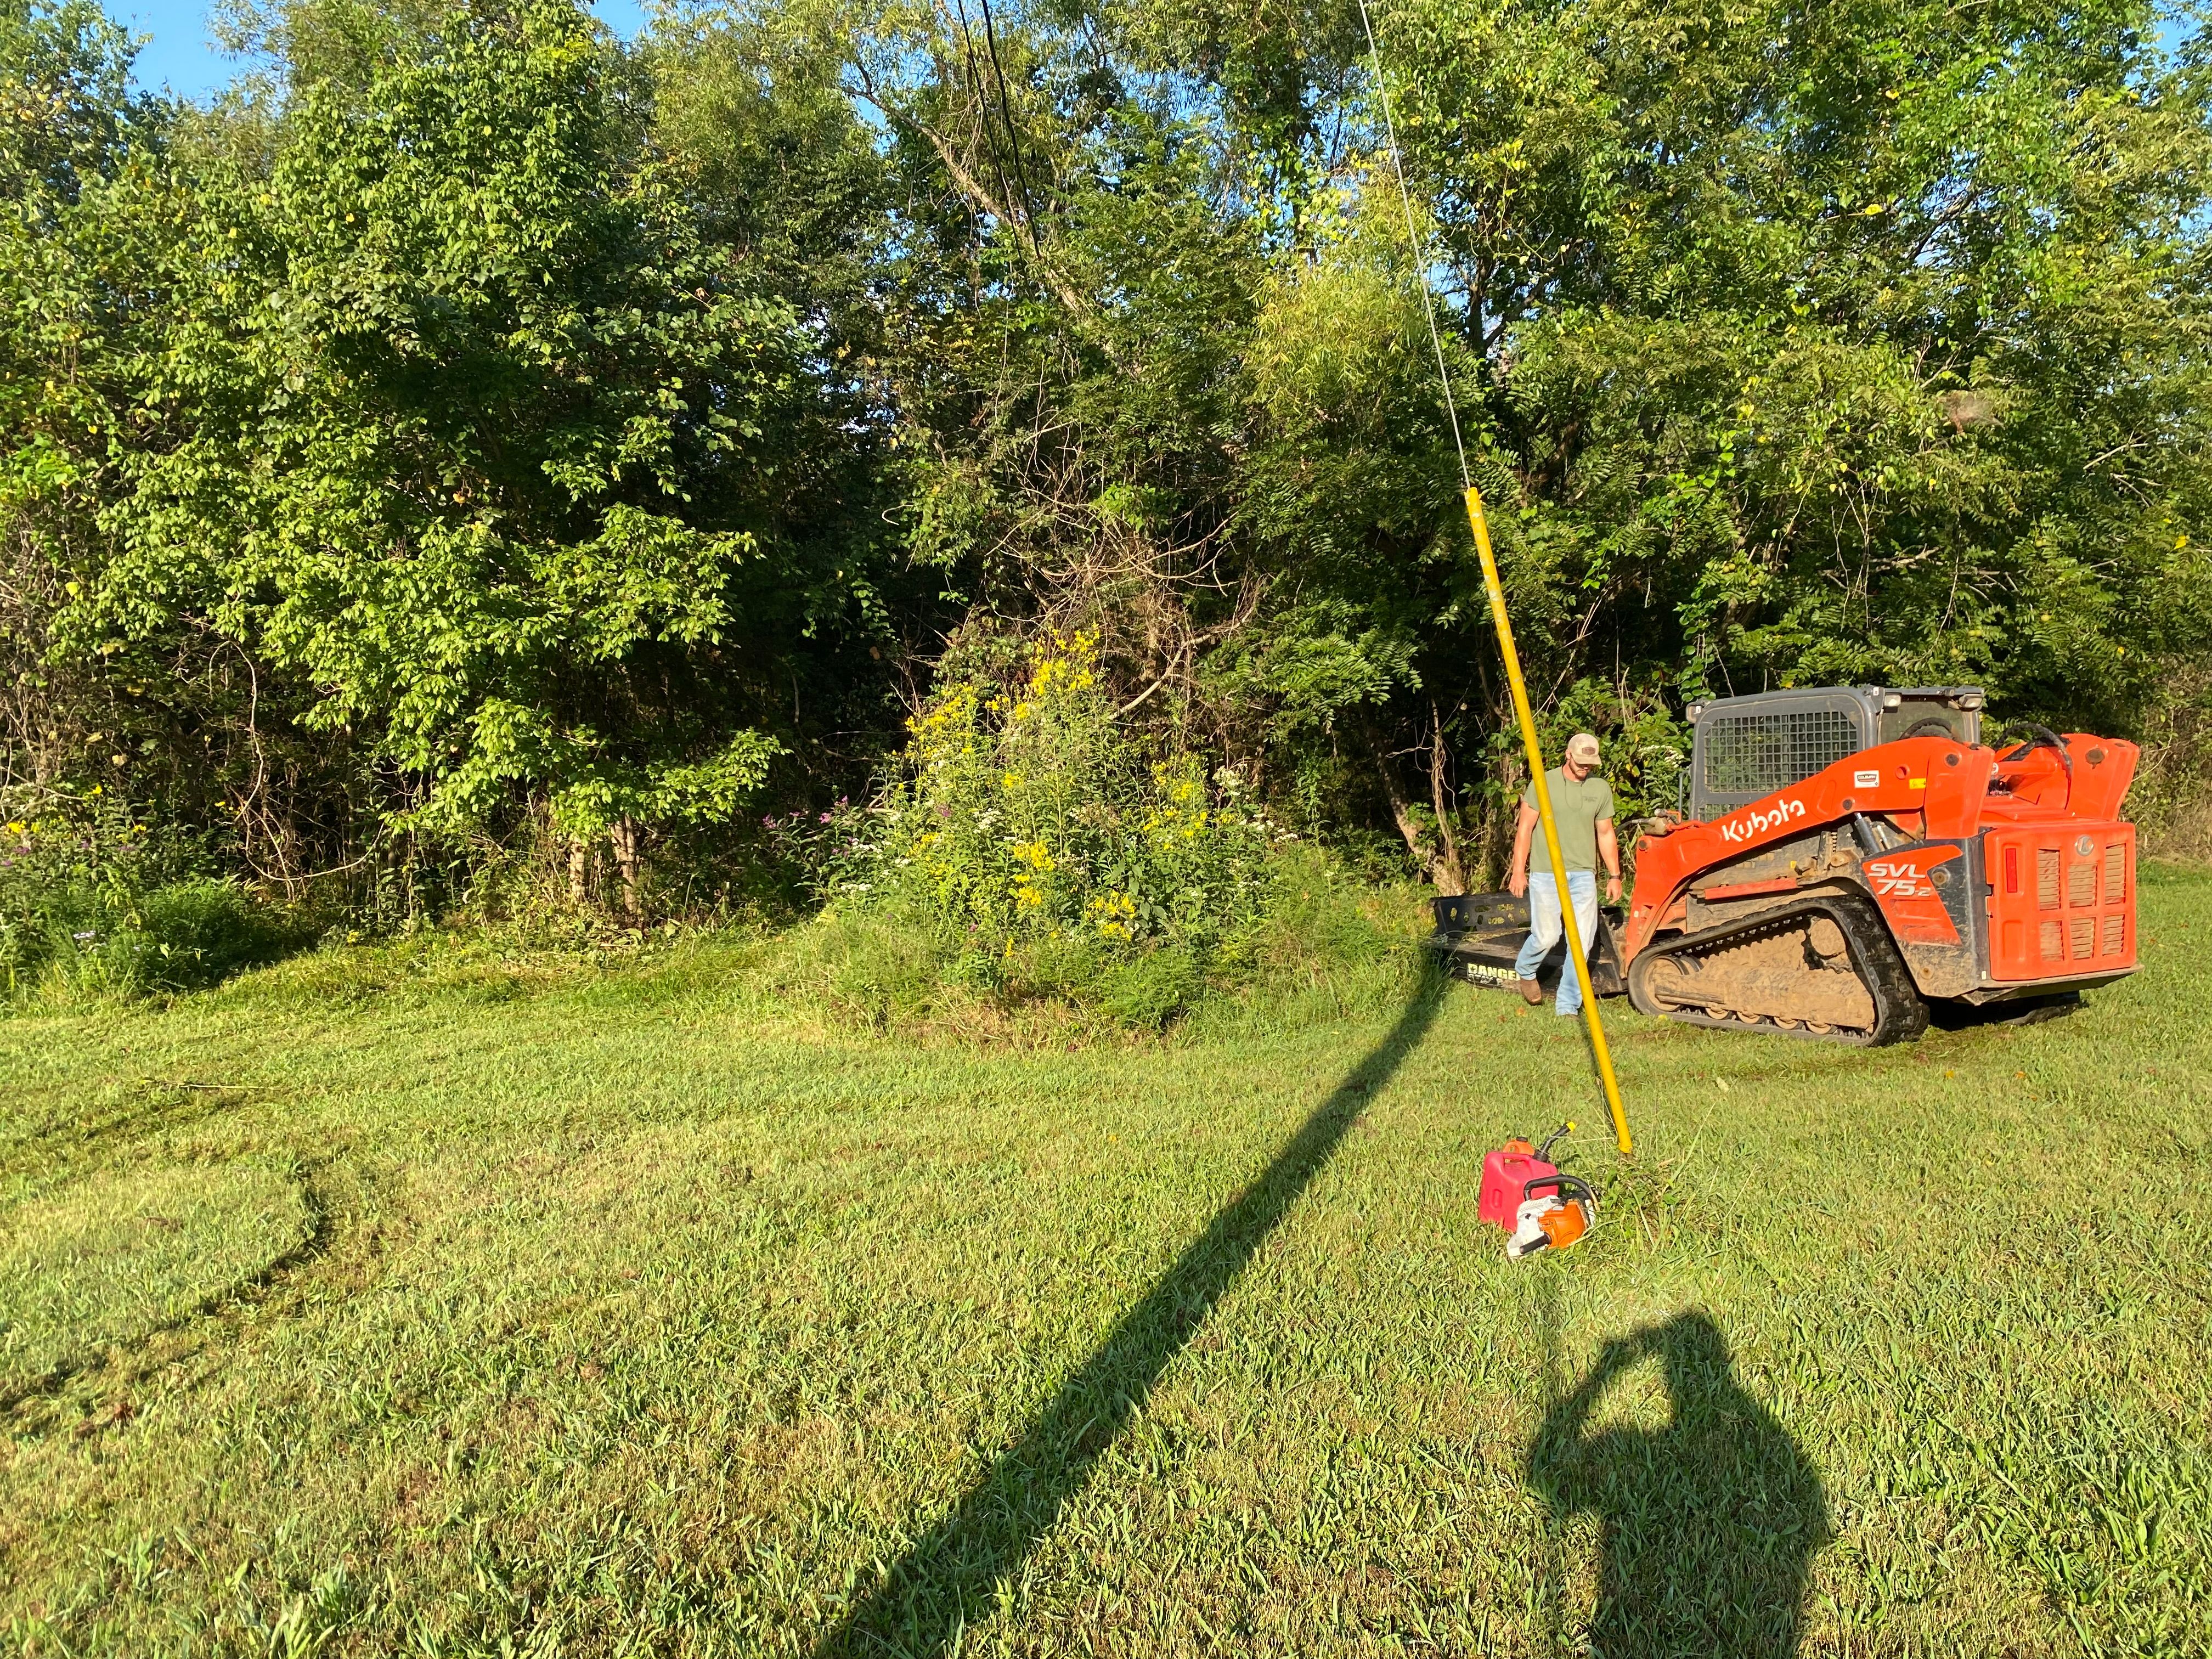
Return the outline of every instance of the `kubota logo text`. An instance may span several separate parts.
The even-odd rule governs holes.
[[[1807,808],[1802,801],[1784,799],[1770,810],[1749,811],[1739,817],[1722,823],[1719,830],[1724,839],[1732,842],[1744,842],[1807,815]]]

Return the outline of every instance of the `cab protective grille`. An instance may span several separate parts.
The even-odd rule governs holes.
[[[1858,750],[1856,724],[1847,713],[1832,708],[1711,718],[1705,724],[1705,791],[1718,795],[1761,794],[1798,782]]]

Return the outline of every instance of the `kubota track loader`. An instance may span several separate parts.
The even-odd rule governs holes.
[[[1787,690],[1691,708],[1694,734],[1687,818],[1674,814],[1644,823],[1626,916],[1607,916],[1592,953],[1592,981],[1601,994],[1625,989],[1638,1011],[1700,1025],[1776,1031],[1867,1045],[1913,1040],[1927,1027],[1929,1000],[2020,1004],[2026,1013],[2135,970],[2136,829],[2121,814],[2138,750],[2125,741],[2029,727],[2029,738],[1999,753],[1979,744],[1982,694],[1977,688]],[[1525,902],[1487,895],[1436,900],[1438,927],[1429,944],[1471,981],[1507,985],[1527,919]]]

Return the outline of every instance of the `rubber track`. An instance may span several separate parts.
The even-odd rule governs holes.
[[[1628,975],[1631,1000],[1638,1011],[1686,1024],[1729,1030],[1757,1030],[1790,1036],[1870,1047],[1915,1041],[1927,1030],[1929,1012],[1879,913],[1869,900],[1854,894],[1826,894],[1731,924],[1655,942],[1638,953]],[[1702,955],[1717,946],[1743,943],[1812,915],[1826,915],[1836,922],[1844,935],[1853,965],[1874,1000],[1877,1017],[1872,1032],[1836,1031],[1823,1033],[1782,1026],[1769,1019],[1721,1020],[1682,1010],[1661,1007],[1641,992],[1650,964],[1666,957]]]

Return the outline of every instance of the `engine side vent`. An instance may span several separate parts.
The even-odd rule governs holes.
[[[2087,907],[2096,902],[2099,884],[2099,870],[2096,864],[2087,860],[2072,864],[2068,874],[2069,904],[2076,908]]]

